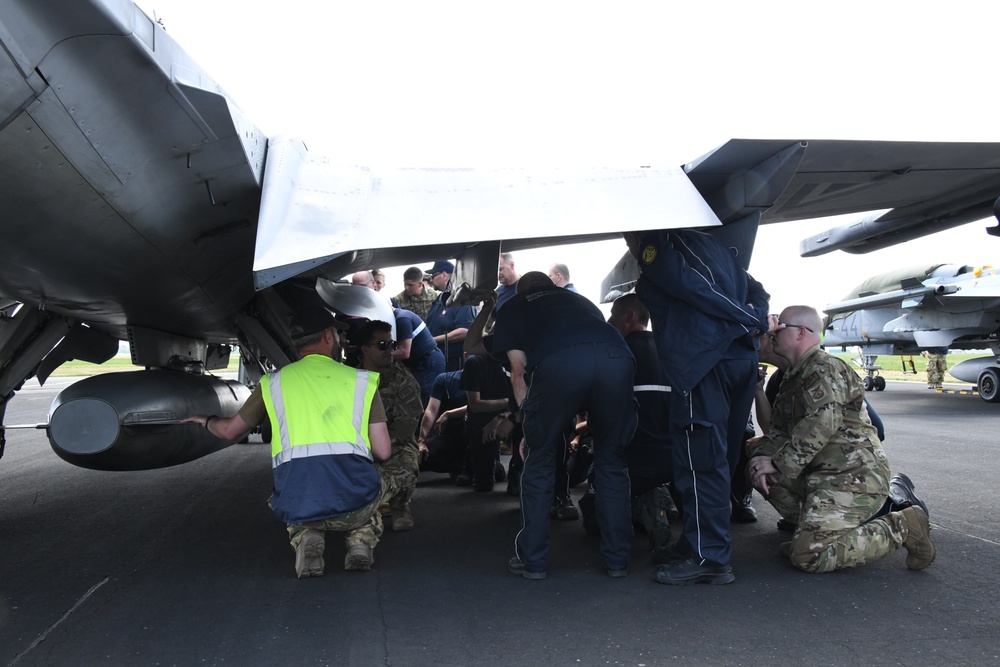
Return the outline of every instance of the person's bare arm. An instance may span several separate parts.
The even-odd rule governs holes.
[[[393,359],[397,361],[401,361],[409,359],[411,352],[413,339],[412,338],[402,341],[397,341],[398,348],[393,352]]]
[[[369,423],[368,434],[372,453],[375,459],[381,461],[387,460],[391,455],[391,441],[386,422],[378,422],[376,423]]]
[[[470,412],[494,412],[508,408],[508,398],[494,399],[482,399],[479,391],[466,391],[468,410]]]
[[[237,414],[231,417],[225,418],[203,415],[195,415],[181,420],[181,423],[196,423],[206,429],[216,437],[227,440],[239,440],[251,430],[253,426],[246,423],[241,416]]]
[[[525,375],[527,362],[526,354],[523,350],[512,349],[506,352],[511,365],[511,380],[516,404],[520,407],[523,403],[527,394],[527,388]]]
[[[485,346],[484,342],[485,328],[493,312],[496,301],[496,293],[492,293],[485,298],[481,309],[468,331],[464,341],[464,350],[468,355],[485,354],[489,353]]]

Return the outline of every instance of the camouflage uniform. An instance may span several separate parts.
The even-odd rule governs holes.
[[[415,436],[423,411],[419,384],[409,371],[399,364],[394,363],[390,370],[380,374],[379,394],[385,408],[392,449],[390,458],[378,464],[381,473],[389,485],[388,498],[383,498],[383,502],[387,501],[394,512],[401,510],[407,506],[414,491],[419,470],[419,452]]]
[[[784,518],[797,524],[790,551],[783,549],[795,567],[808,572],[824,572],[856,566],[890,553],[903,544],[907,536],[906,521],[897,511],[868,522],[882,506],[888,496],[890,473],[889,464],[865,407],[863,385],[857,374],[844,362],[816,347],[811,349],[787,372],[774,405],[771,430],[753,446],[750,456],[770,456],[779,473],[768,500]]]
[[[382,516],[377,510],[380,503],[390,491],[387,481],[383,478],[380,491],[374,500],[366,506],[348,513],[320,521],[310,522],[299,524],[289,524],[287,528],[293,550],[297,550],[299,542],[309,530],[345,532],[345,543],[348,550],[358,544],[365,544],[374,549],[383,533],[383,523]]]
[[[420,316],[421,320],[426,320],[431,307],[437,298],[440,292],[424,284],[420,295],[413,297],[407,295],[405,290],[395,296],[394,298],[399,307],[413,312]]]
[[[946,353],[932,352],[928,351],[927,363],[926,367],[928,387],[941,388],[944,380],[944,374],[947,369]]]

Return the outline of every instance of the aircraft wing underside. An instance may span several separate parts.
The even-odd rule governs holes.
[[[875,211],[879,212],[803,241],[801,251],[805,257],[839,249],[855,253],[867,252],[994,215],[994,206],[1000,194],[1000,144],[821,140],[807,142],[734,139],[686,167],[689,177],[724,223],[754,210],[762,212],[761,224]]]
[[[321,272],[324,265],[331,263],[338,267],[332,277],[346,274],[347,262],[363,253],[366,265],[392,265],[395,258],[408,262],[461,255],[460,251],[485,241],[502,239],[505,250],[614,237],[621,231],[664,228],[718,226],[718,219],[680,168],[472,169],[468,168],[382,169],[334,164],[324,157],[309,154],[298,139],[280,139],[269,142],[254,267],[255,281],[258,290],[304,272]]]

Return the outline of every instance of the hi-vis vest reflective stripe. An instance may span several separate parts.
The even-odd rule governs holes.
[[[368,435],[369,412],[378,384],[378,375],[343,366],[321,355],[309,355],[302,360],[269,375],[262,388],[265,405],[272,420],[272,467],[277,467],[294,459],[321,456],[353,454],[372,460]]]

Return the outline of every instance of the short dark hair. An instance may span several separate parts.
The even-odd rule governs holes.
[[[638,295],[633,292],[624,295],[615,300],[615,304],[621,303],[623,307],[635,311],[638,321],[644,326],[648,325],[650,317],[649,309],[639,300]]]
[[[422,281],[424,274],[421,268],[415,267],[410,267],[405,271],[403,275],[404,281]]]
[[[358,333],[357,342],[358,346],[370,345],[375,339],[376,332],[383,332],[391,334],[392,330],[392,326],[388,323],[378,320],[371,320],[362,326]]]

